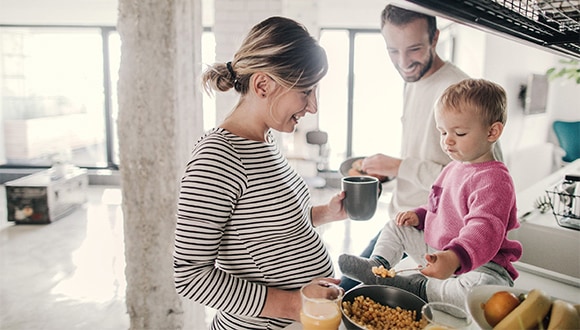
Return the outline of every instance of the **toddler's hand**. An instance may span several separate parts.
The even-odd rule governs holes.
[[[449,250],[445,251],[440,251],[433,254],[428,254],[424,256],[428,264],[421,272],[423,275],[439,279],[446,279],[452,276],[455,272],[460,266],[459,259],[455,253]]]
[[[395,219],[398,226],[417,226],[419,223],[419,219],[416,213],[412,211],[407,211],[405,212],[400,212],[396,215],[396,219]]]

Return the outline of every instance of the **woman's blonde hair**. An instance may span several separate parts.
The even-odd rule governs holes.
[[[483,121],[484,125],[491,125],[497,121],[505,125],[507,118],[507,98],[505,90],[499,84],[483,79],[466,79],[448,87],[439,98],[436,104],[436,108],[440,111],[453,111],[462,112],[466,110],[474,111]]]
[[[254,26],[243,41],[241,47],[235,54],[231,62],[223,63],[215,63],[202,74],[202,84],[206,92],[211,94],[212,90],[225,91],[233,88],[244,96],[248,91],[250,79],[255,72],[264,72],[282,87],[307,90],[313,87],[326,75],[328,68],[326,53],[316,40],[310,36],[306,28],[296,21],[282,17],[271,17]]]

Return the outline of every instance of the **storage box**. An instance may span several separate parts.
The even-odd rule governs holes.
[[[70,213],[87,201],[87,197],[86,193],[88,185],[88,179],[87,170],[72,166],[68,166],[66,169],[58,171],[58,177],[55,169],[51,169],[39,172],[11,181],[5,183],[7,203],[7,209],[8,221],[13,221],[19,224],[45,224],[56,220]]]

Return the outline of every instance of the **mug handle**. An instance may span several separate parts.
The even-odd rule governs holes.
[[[378,185],[378,194],[377,198],[381,196],[383,189],[382,184],[379,180]]]

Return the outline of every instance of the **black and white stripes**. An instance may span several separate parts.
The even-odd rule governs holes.
[[[291,290],[299,288],[313,278],[333,275],[332,262],[320,238],[313,228],[309,217],[311,205],[308,189],[301,177],[291,168],[276,146],[270,134],[268,143],[247,140],[218,128],[212,130],[197,142],[192,159],[187,165],[181,186],[175,242],[174,264],[176,288],[180,294],[202,304],[219,310],[212,327],[216,329],[276,329],[286,327],[291,322],[281,319],[277,320],[257,317],[264,306],[267,286]]]

